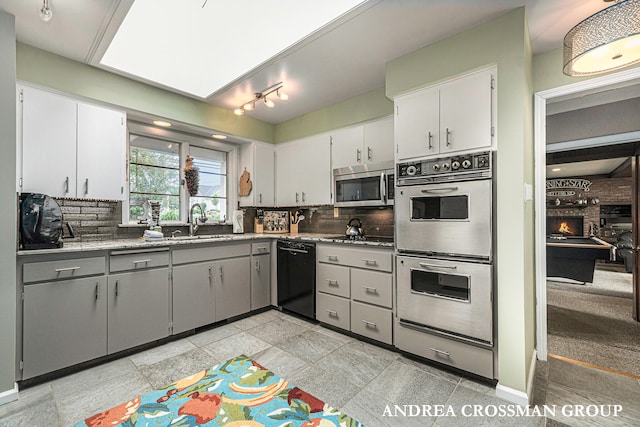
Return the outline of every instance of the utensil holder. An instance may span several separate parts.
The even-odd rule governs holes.
[[[264,232],[264,227],[262,223],[257,219],[259,218],[255,218],[254,221],[254,233],[260,234]]]
[[[299,234],[298,233],[298,224],[290,224],[290,234],[295,235]]]

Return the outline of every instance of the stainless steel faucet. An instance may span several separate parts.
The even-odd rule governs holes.
[[[191,206],[189,216],[189,220],[190,220],[189,224],[190,228],[189,233],[190,236],[194,236],[199,226],[198,219],[203,223],[207,220],[205,213],[202,207],[199,203],[196,203]],[[194,211],[197,206],[200,210],[200,218],[194,218]]]

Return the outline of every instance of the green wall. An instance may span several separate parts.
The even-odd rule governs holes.
[[[401,57],[387,64],[386,94],[390,98],[490,64],[497,64],[498,148],[496,159],[497,193],[497,275],[499,384],[524,392],[526,391],[530,363],[535,341],[535,304],[533,212],[532,202],[524,202],[524,185],[534,183],[533,164],[531,55],[524,7],[484,24]]]
[[[295,118],[277,125],[275,132],[275,143],[284,142],[303,137],[317,134],[378,118],[391,115],[393,111],[393,102],[385,96],[385,89],[382,87],[333,105]]]
[[[13,390],[15,385],[16,321],[16,303],[17,299],[16,286],[16,223],[17,217],[16,174],[16,104],[15,17],[0,10],[0,51],[2,55],[0,62],[0,147],[2,154],[0,158],[0,197],[3,201],[3,217],[0,223],[0,234],[3,238],[0,241],[0,317],[0,394]]]
[[[160,117],[208,128],[242,137],[273,143],[275,126],[247,116],[238,116],[227,110],[187,97],[158,88],[44,51],[29,45],[17,43],[17,79],[24,81],[103,102],[128,109],[151,114]]]

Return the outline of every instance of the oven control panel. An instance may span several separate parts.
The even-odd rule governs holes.
[[[433,182],[487,178],[491,177],[492,169],[492,152],[482,152],[480,153],[459,155],[397,164],[397,173],[398,185],[411,185],[429,182]]]

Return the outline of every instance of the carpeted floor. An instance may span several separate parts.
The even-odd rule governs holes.
[[[632,294],[631,275],[627,273],[597,269],[593,284],[580,285],[551,281],[547,282],[548,352],[554,354],[600,366],[633,374],[640,375],[640,324],[632,319]]]

